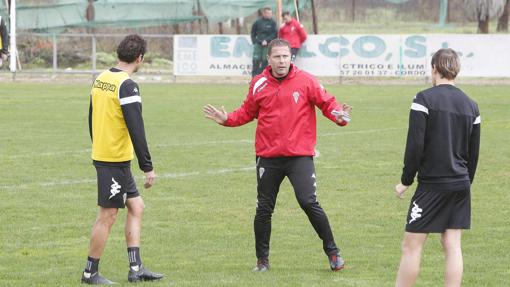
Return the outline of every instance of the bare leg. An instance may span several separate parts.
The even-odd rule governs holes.
[[[427,238],[428,234],[424,233],[413,233],[405,232],[404,237],[402,244],[402,255],[398,272],[395,287],[402,287],[413,286],[418,276],[420,269],[421,254],[425,241]]]
[[[463,259],[461,247],[461,229],[447,229],[441,236],[441,241],[443,248],[445,256],[445,281],[444,285],[448,287],[456,287],[461,286],[463,271]]]
[[[128,198],[126,202],[126,206],[128,210],[126,222],[125,227],[125,235],[127,247],[140,247],[141,225],[144,210],[145,206],[142,198],[140,196],[132,198]]]
[[[128,249],[128,255],[133,256],[129,258],[130,266],[128,277],[128,282],[149,281],[158,280],[163,278],[163,274],[155,273],[144,267],[141,261],[139,250],[141,233],[141,224],[145,206],[142,198],[140,196],[127,199],[126,204],[128,210],[125,228],[125,236]],[[129,252],[135,252],[131,255]]]
[[[116,208],[106,208],[100,207],[96,221],[92,229],[90,243],[89,256],[93,258],[99,258],[102,256],[111,228],[116,220],[118,209]]]

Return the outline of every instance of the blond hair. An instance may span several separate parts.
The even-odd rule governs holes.
[[[461,67],[460,60],[456,52],[453,49],[448,48],[444,49],[439,49],[433,56],[431,62],[432,67],[435,68],[438,73],[444,78],[451,80],[455,79],[459,72]]]

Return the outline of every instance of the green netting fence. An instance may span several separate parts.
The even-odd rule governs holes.
[[[72,27],[89,27],[94,28],[107,26],[118,27],[150,27],[186,23],[205,18],[213,22],[219,22],[251,15],[261,8],[267,6],[276,9],[276,1],[272,0],[99,0],[95,1],[79,0],[59,0],[41,1],[17,0],[17,28],[22,30],[43,31],[57,31]],[[282,4],[284,10],[294,11],[294,0],[284,0]],[[7,17],[7,9],[3,0],[0,4],[0,13],[3,17]],[[299,0],[299,10],[309,6],[310,0]]]

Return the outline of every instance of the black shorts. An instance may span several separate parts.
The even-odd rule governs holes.
[[[95,163],[97,174],[98,196],[98,205],[107,208],[125,208],[125,203],[127,198],[133,198],[139,196],[137,188],[129,166],[121,166],[123,167],[102,165]]]
[[[407,218],[405,231],[415,233],[443,233],[448,229],[470,229],[471,213],[471,204],[470,191],[469,187],[459,191],[452,191],[448,192],[442,191],[436,192],[428,188],[424,188],[418,185],[417,189],[411,200]]]

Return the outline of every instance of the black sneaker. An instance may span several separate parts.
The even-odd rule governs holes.
[[[142,265],[138,266],[131,266],[128,275],[128,282],[149,281],[159,280],[164,277],[163,274],[155,273],[147,269]]]
[[[264,272],[269,271],[270,267],[269,261],[268,258],[262,258],[258,259],[256,266],[253,270],[255,272]]]
[[[328,256],[331,270],[335,272],[336,271],[342,270],[344,267],[344,261],[340,254],[338,253],[336,254],[332,254]]]
[[[109,285],[118,284],[115,282],[113,282],[103,277],[98,273],[100,272],[91,273],[83,271],[81,281],[82,284],[97,285]]]

